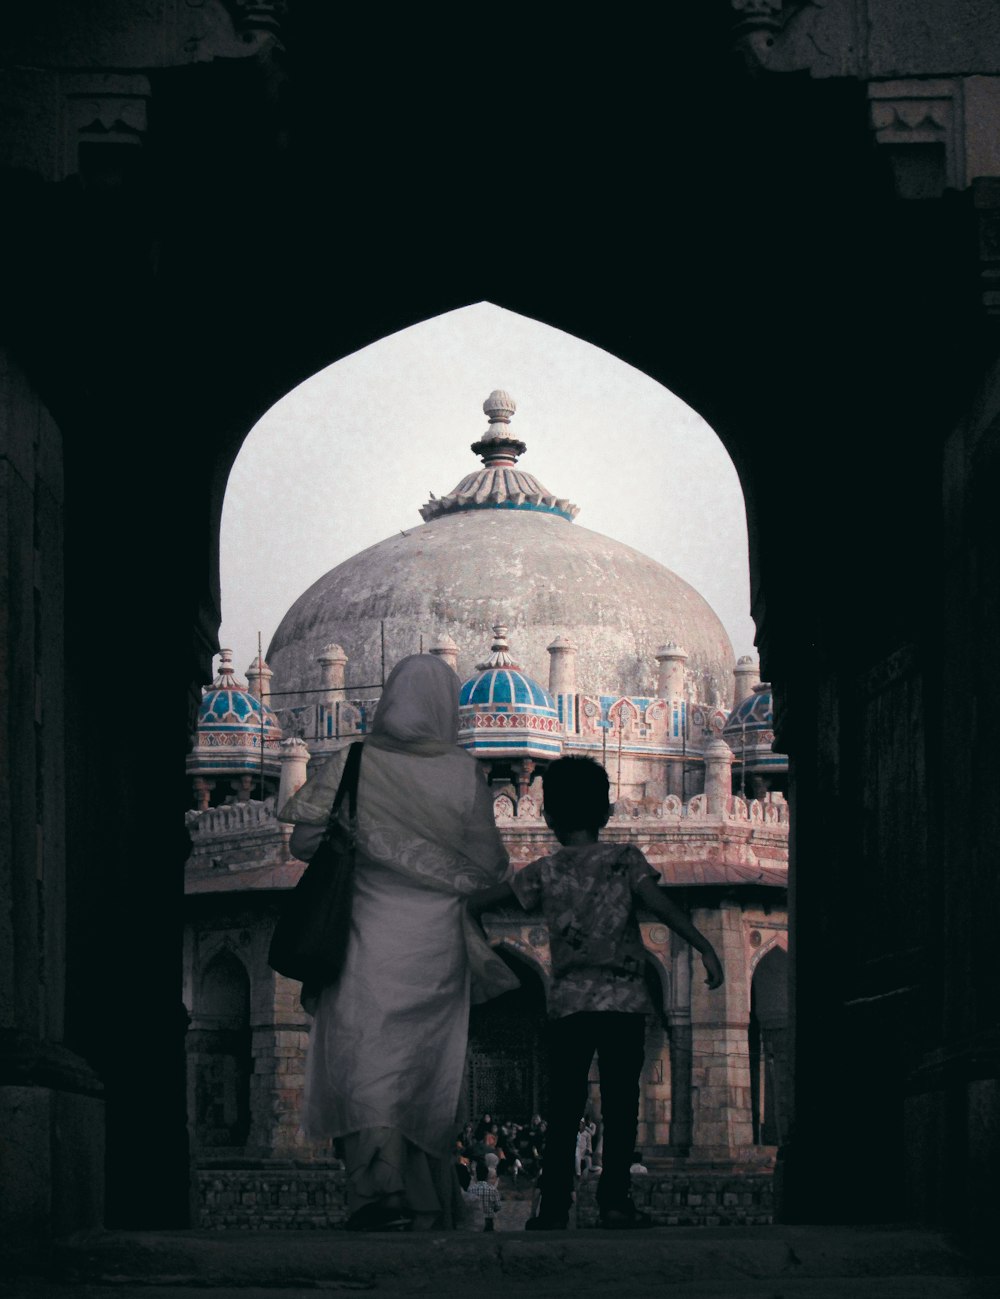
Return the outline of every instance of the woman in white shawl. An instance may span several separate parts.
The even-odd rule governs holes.
[[[311,1139],[343,1138],[348,1178],[349,1229],[451,1225],[457,1195],[453,1155],[467,1043],[469,1005],[517,986],[517,981],[468,918],[463,898],[506,877],[509,861],[497,830],[486,781],[472,756],[457,746],[459,684],[455,673],[436,655],[414,655],[399,662],[388,678],[362,756],[357,802],[358,830],[355,893],[346,961],[339,983],[322,990],[315,1003],[306,1070],[303,1129]],[[296,823],[290,846],[295,856],[308,861],[322,836],[346,760],[346,748],[303,786],[281,811],[281,819]]]

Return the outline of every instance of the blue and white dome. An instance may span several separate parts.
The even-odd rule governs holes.
[[[267,774],[277,774],[279,767],[278,746],[282,737],[280,725],[268,705],[252,693],[247,683],[238,678],[233,669],[231,650],[223,649],[220,653],[220,663],[216,677],[204,693],[198,713],[194,746],[186,761],[187,773],[193,775],[256,773],[260,771],[262,749],[264,756],[263,768]],[[265,664],[255,664],[257,678],[270,673]]]
[[[772,694],[770,683],[760,682],[753,686],[751,693],[734,708],[723,727],[722,736],[734,753],[736,768],[742,767],[746,773],[785,772],[788,766],[787,756],[773,751],[774,731]]]
[[[199,709],[197,726],[199,733],[214,731],[225,733],[252,733],[258,736],[263,732],[265,739],[280,738],[280,728],[270,708],[245,691],[237,689],[213,689],[206,693]]]
[[[555,701],[549,692],[514,663],[508,651],[505,625],[494,626],[494,639],[489,660],[478,665],[479,673],[462,684],[459,700],[459,743],[480,758],[558,758],[562,752],[562,728]]]
[[[549,692],[515,666],[492,668],[467,681],[461,689],[460,705],[489,705],[500,711],[507,709],[514,711],[528,709],[544,714],[549,711],[554,711],[555,705]]]

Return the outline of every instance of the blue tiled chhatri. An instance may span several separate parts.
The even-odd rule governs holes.
[[[280,730],[276,718],[267,706],[263,705],[263,726],[261,702],[245,691],[234,688],[211,689],[205,694],[199,709],[197,725],[199,732],[210,731],[251,732],[258,735],[262,729],[267,739],[280,737]]]
[[[548,691],[524,672],[509,656],[505,627],[498,623],[494,628],[494,639],[489,661],[478,665],[478,674],[462,684],[459,699],[460,724],[459,743],[479,756],[536,757],[559,757],[562,751],[562,726],[555,701]]]
[[[463,684],[460,694],[460,706],[477,705],[490,705],[496,712],[526,709],[557,717],[556,704],[547,690],[515,667],[511,666],[488,669]]]

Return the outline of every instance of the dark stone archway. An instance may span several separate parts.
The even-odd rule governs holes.
[[[461,59],[422,40],[418,97],[411,43],[361,34],[327,5],[300,0],[280,59],[266,50],[149,70],[148,127],[132,153],[83,152],[60,172],[36,162],[58,151],[48,71],[77,65],[79,34],[54,26],[45,45],[13,32],[11,98],[46,85],[8,134],[2,198],[9,229],[4,301],[7,529],[8,736],[18,815],[5,805],[11,952],[3,978],[6,1080],[33,1077],[74,1098],[103,1078],[108,1122],[109,1222],[162,1227],[188,1218],[180,954],[185,748],[219,624],[217,538],[226,477],[247,429],[291,386],[336,359],[413,322],[483,298],[582,337],[644,371],[704,414],[733,457],[747,501],[754,609],[764,674],[773,681],[781,750],[790,754],[795,1119],[780,1173],[786,1216],[989,1221],[997,1199],[984,1171],[997,1083],[997,971],[986,961],[998,913],[994,874],[996,756],[985,719],[996,715],[998,556],[991,521],[998,446],[986,371],[996,343],[980,305],[973,191],[902,204],[871,141],[864,84],[852,78],[751,78],[729,58],[725,4],[672,9],[668,41],[609,24],[520,43],[501,90],[472,44]],[[828,1114],[837,1105],[873,1175],[828,1169]],[[896,789],[904,794],[889,857],[884,846]],[[152,1109],[159,1123],[142,1149],[133,1138]],[[912,725],[894,726],[892,700],[904,701]],[[845,1062],[867,1060],[863,1089]],[[57,1221],[50,1203],[30,1221]]]

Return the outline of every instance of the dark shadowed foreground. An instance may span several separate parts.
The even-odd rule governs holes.
[[[123,1299],[134,1294],[159,1299],[204,1292],[250,1299],[360,1291],[383,1295],[568,1296],[679,1296],[712,1299],[831,1297],[910,1299],[993,1296],[1000,1292],[1000,1271],[991,1260],[975,1260],[940,1235],[897,1227],[777,1227],[662,1229],[631,1233],[569,1231],[534,1237],[508,1231],[489,1236],[473,1233],[423,1234],[142,1232],[98,1234],[58,1246],[44,1259],[24,1260],[3,1290],[8,1299]]]

